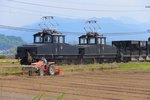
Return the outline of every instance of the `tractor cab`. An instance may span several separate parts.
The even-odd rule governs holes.
[[[44,30],[41,32],[39,32],[33,35],[34,39],[34,43],[65,43],[65,35],[61,35],[63,34],[54,30]]]
[[[103,35],[100,35],[96,32],[89,32],[85,35],[83,35],[79,37],[79,44],[82,45],[90,45],[101,44],[105,45],[106,43],[106,37],[103,37]]]

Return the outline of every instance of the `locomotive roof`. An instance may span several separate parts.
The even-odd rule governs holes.
[[[92,37],[103,37],[103,35],[99,35],[99,33],[95,32],[87,32],[86,35],[82,35],[78,38],[87,37],[85,36]]]
[[[37,36],[48,35],[64,35],[62,33],[55,30],[44,30],[41,32],[39,32],[33,35],[33,36]]]
[[[112,44],[118,44],[122,43],[120,44],[124,43],[127,44],[125,43],[134,44],[138,44],[143,42],[144,43],[145,42],[146,44],[147,41],[133,40],[121,40],[119,41],[112,41]]]
[[[135,40],[119,40],[115,41],[111,41],[114,42],[145,42],[147,41]]]

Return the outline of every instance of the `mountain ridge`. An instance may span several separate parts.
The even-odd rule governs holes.
[[[105,36],[107,36],[107,39],[109,42],[114,40],[127,39],[131,39],[136,40],[134,39],[144,40],[148,40],[146,39],[150,36],[147,34],[134,34],[129,36],[127,33],[127,35],[123,35],[119,34],[121,36],[111,36],[107,35],[107,33],[111,33],[130,32],[141,32],[146,31],[150,28],[150,24],[149,23],[145,23],[139,22],[133,19],[129,18],[123,17],[119,19],[114,19],[107,17],[104,17],[100,18],[93,18],[97,20],[101,28],[100,33],[101,33]],[[59,25],[57,30],[60,31],[64,32],[65,36],[66,34],[66,39],[68,43],[74,42],[78,43],[78,37],[81,35],[85,34],[85,32],[83,28],[86,20],[82,19],[74,19],[68,18],[56,17],[56,19],[55,19]],[[8,35],[15,35],[20,37],[25,41],[29,43],[32,43],[32,35],[36,33],[36,31],[34,32],[27,32],[11,30],[5,30],[2,32]],[[32,23],[28,25],[23,26],[23,28],[36,29],[40,29],[40,27],[38,26],[40,22],[40,20],[35,23]],[[136,39],[135,37],[136,35]]]
[[[3,34],[0,34],[0,54],[11,54],[9,53],[13,54],[16,53],[16,47],[22,45],[27,43],[25,42],[20,38],[22,37],[11,36],[7,36]]]

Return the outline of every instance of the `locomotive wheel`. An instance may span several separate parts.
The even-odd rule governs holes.
[[[21,59],[20,62],[21,65],[30,65],[31,63],[32,62],[28,62],[27,58],[25,57]]]
[[[49,74],[51,75],[55,75],[56,72],[55,69],[54,65],[51,65],[49,68]]]
[[[29,70],[28,75],[31,76],[32,76],[32,72],[33,71]]]
[[[27,59],[26,58],[22,58],[20,61],[20,64],[23,65],[23,64],[27,65]]]
[[[38,72],[39,77],[40,76],[44,76],[44,70],[40,68]]]

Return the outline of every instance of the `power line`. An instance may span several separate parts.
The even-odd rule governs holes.
[[[64,14],[53,12],[44,12],[46,11],[42,12],[44,11],[34,10],[28,9],[20,7],[16,7],[8,5],[1,5],[0,7],[11,8],[12,9],[23,10],[27,12],[27,13],[31,13],[28,15],[42,16],[47,15],[45,14],[51,13],[53,15],[58,15],[62,17],[69,17],[74,18],[78,18],[79,16],[66,15]],[[16,13],[21,13],[21,14],[24,12],[18,12],[15,10],[16,11],[11,10],[13,11],[8,11],[9,14],[11,12]],[[2,12],[8,12],[6,11],[2,10],[4,11]]]
[[[47,7],[59,9],[70,10],[80,11],[84,11],[97,12],[142,12],[147,10],[102,10],[90,9],[78,8],[74,8],[66,7],[58,6],[48,5],[38,4],[27,2],[20,1],[14,0],[9,0],[9,1],[22,4],[29,5],[38,6],[43,7]],[[144,7],[143,6],[143,8],[144,8]]]
[[[9,26],[4,25],[0,25],[0,28],[4,29],[8,29],[21,31],[31,31],[29,32],[41,31],[40,29],[32,29],[19,27]]]
[[[84,2],[84,4],[80,1],[78,2],[79,1],[74,1],[68,0],[68,1],[65,2],[62,0],[60,1],[59,2],[59,4],[62,3],[62,4],[66,4],[66,2],[69,4],[69,3],[78,5],[87,5],[91,6],[91,5],[105,7],[117,7],[115,8],[120,7],[129,7],[133,8],[138,7],[142,7],[143,9],[143,5],[134,5],[136,4],[132,5],[134,4],[122,5],[118,4],[120,5],[114,4],[116,5],[112,4],[107,4],[109,3],[105,4],[107,3],[101,3],[92,1],[92,3]],[[58,1],[54,0],[53,1],[49,1],[51,2],[58,3],[58,2]],[[46,3],[44,2],[39,2],[42,3]]]
[[[32,11],[28,9],[17,7],[10,6],[6,5],[1,5],[0,7],[11,8],[10,12],[9,10],[8,12],[5,8],[5,12],[4,10],[0,11],[6,13],[6,12],[11,13],[12,11],[13,15],[15,13],[22,13],[20,14],[28,13],[29,15],[42,16],[44,16],[38,13],[34,13],[39,11],[33,11],[32,9]],[[27,12],[20,12],[18,11],[23,10]],[[17,9],[15,11],[11,9]],[[0,8],[0,10],[1,10],[1,9]]]
[[[117,36],[130,35],[141,35],[147,33],[145,34],[150,33],[149,31],[142,31],[140,32],[121,32],[117,33],[119,32],[109,33],[110,32],[106,33],[103,33],[104,36]],[[33,32],[38,32],[43,30],[40,29],[33,29],[27,28],[17,27],[4,25],[0,25],[0,28],[4,29],[8,29],[20,31]],[[85,34],[84,32],[72,32],[60,31],[58,32],[69,34],[74,34],[78,35]]]
[[[103,34],[106,36],[124,36],[129,35],[127,36],[132,35],[141,35],[150,33],[146,31],[143,31],[139,32],[120,32],[108,33]]]

